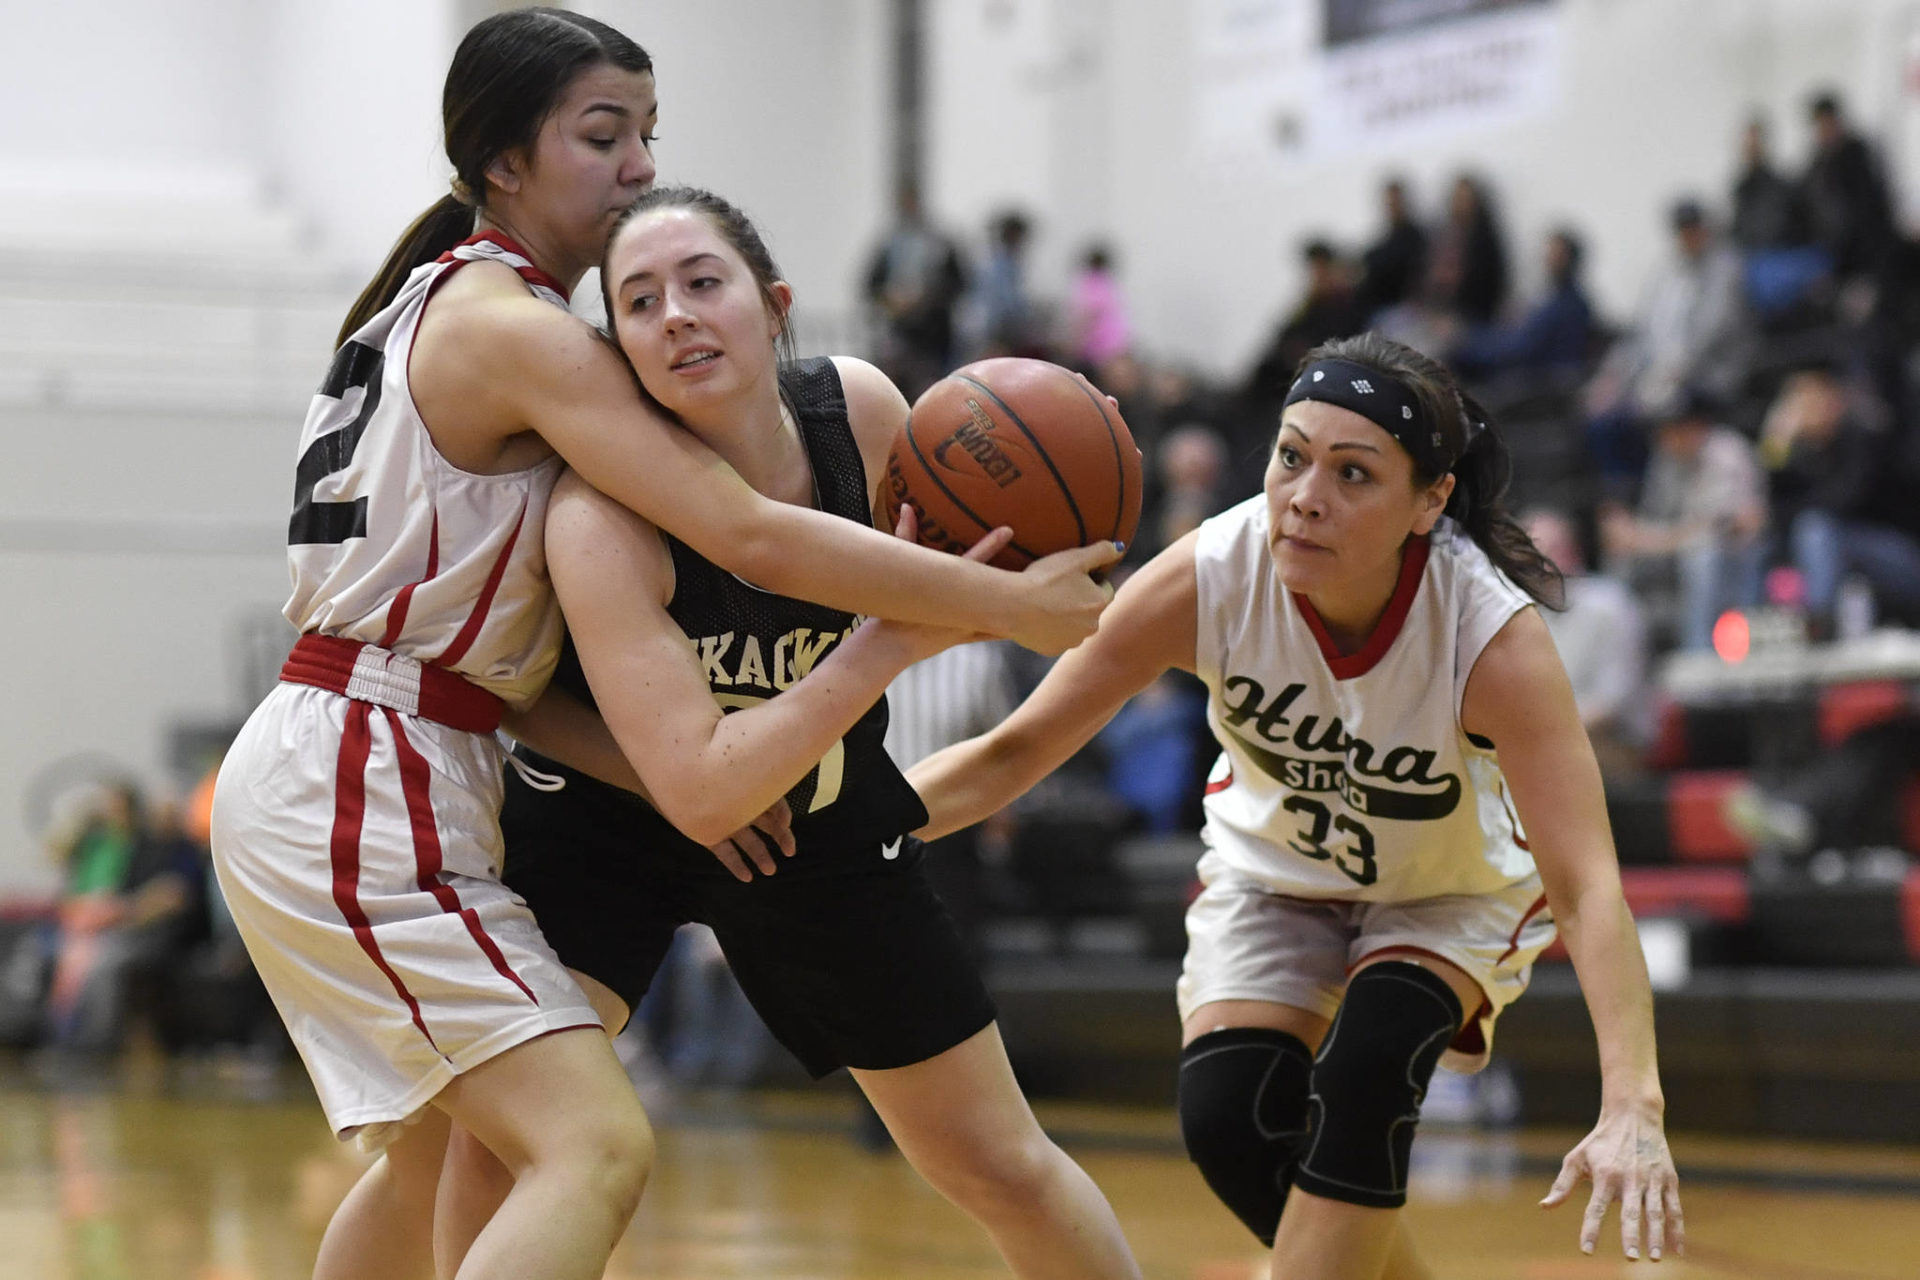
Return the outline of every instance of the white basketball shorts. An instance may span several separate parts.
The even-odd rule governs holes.
[[[1290,899],[1231,869],[1210,850],[1197,865],[1204,888],[1185,915],[1189,942],[1176,993],[1182,1021],[1206,1003],[1225,1000],[1253,1000],[1281,1003],[1333,1018],[1352,972],[1366,960],[1390,953],[1428,954],[1456,965],[1478,983],[1484,998],[1440,1061],[1451,1070],[1470,1074],[1487,1065],[1497,1014],[1526,990],[1533,962],[1557,934],[1537,875],[1497,894],[1439,897],[1394,903]]]
[[[212,816],[213,859],[226,902],[315,1085],[331,1126],[343,1138],[369,1125],[389,1134],[461,1073],[518,1044],[553,1031],[601,1025],[590,1004],[542,938],[526,905],[501,883],[501,749],[492,735],[460,730],[306,685],[282,683],[261,703],[232,745],[218,776]]]

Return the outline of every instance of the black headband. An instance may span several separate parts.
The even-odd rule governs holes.
[[[1404,382],[1369,366],[1341,358],[1319,359],[1305,368],[1290,389],[1282,408],[1306,400],[1329,403],[1361,415],[1391,434],[1412,455],[1420,473],[1438,477],[1451,470],[1458,457],[1448,449],[1443,432],[1429,421],[1419,400]],[[1463,435],[1469,443],[1477,433],[1470,423]]]

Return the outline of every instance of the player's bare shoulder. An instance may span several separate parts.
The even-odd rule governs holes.
[[[565,471],[556,485],[548,507],[545,529],[549,565],[565,607],[574,584],[610,581],[625,575],[659,590],[662,601],[671,596],[673,574],[671,558],[656,526],[598,490],[572,470]]]
[[[864,360],[849,356],[834,356],[833,362],[841,380],[851,427],[870,475],[877,475],[909,413],[907,401],[896,385],[879,368]]]

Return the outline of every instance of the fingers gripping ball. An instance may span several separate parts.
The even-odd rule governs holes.
[[[889,457],[886,493],[889,521],[896,524],[901,504],[912,504],[919,514],[918,542],[937,549],[962,552],[990,530],[1003,524],[1015,530],[1012,542],[991,563],[1016,570],[1045,555],[1106,540],[1128,542],[1135,536],[1141,509],[1141,457],[1128,428],[1111,402],[1084,377],[1047,361],[999,357],[968,365],[931,386],[918,400]]]

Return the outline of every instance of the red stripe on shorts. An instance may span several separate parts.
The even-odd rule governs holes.
[[[389,981],[409,1010],[414,1023],[437,1053],[439,1049],[425,1023],[417,1002],[381,953],[358,897],[359,851],[365,811],[365,770],[371,751],[370,704],[356,700],[348,702],[336,780],[336,811],[331,840],[334,900],[362,948]]]
[[[471,615],[446,651],[434,660],[434,665],[451,668],[464,656],[477,637],[496,594],[524,521],[528,504],[524,500],[522,511],[488,576]]]
[[[1519,935],[1535,915],[1548,905],[1546,896],[1542,893],[1525,913],[1511,935],[1508,947],[1495,962],[1496,966],[1502,963],[1517,951]]]
[[[413,594],[418,585],[436,577],[439,546],[437,509],[432,521],[428,562],[422,579],[408,584],[402,588],[389,608],[388,622],[382,637],[377,643],[380,648],[391,649],[402,634]]]
[[[406,736],[401,714],[389,708],[382,708],[393,731],[403,790],[413,836],[420,889],[432,895],[446,913],[459,915],[473,940],[498,972],[520,989],[537,1006],[540,1002],[525,982],[512,970],[497,945],[485,931],[475,911],[462,905],[453,888],[439,880],[444,858],[430,801],[430,766]]]

